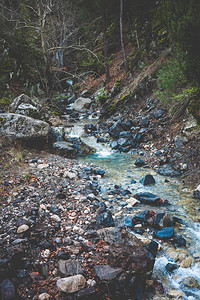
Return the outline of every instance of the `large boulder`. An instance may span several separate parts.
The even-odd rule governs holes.
[[[100,289],[106,287],[111,299],[143,299],[145,290],[146,280],[149,279],[153,270],[156,252],[154,254],[149,249],[148,245],[146,245],[133,234],[123,229],[115,228],[109,228],[99,229],[97,233],[100,239],[109,244],[109,248],[103,249],[101,255],[106,258],[105,264],[101,264],[95,267],[94,270],[98,278],[102,280]]]
[[[14,112],[13,113],[17,111],[18,107],[22,104],[24,105],[25,104],[27,105],[28,104],[36,108],[37,110],[38,106],[38,101],[35,97],[35,99],[33,99],[28,96],[24,94],[21,94],[21,95],[14,99],[14,100],[10,106],[9,108],[10,112]],[[26,109],[24,108],[28,106],[24,106],[24,107],[23,109],[23,105],[20,109],[21,110]]]
[[[71,106],[72,109],[78,112],[86,112],[90,106],[92,102],[93,101],[89,98],[79,97]]]
[[[18,114],[10,113],[4,113],[0,114],[0,136],[4,136],[9,138],[18,139],[28,140],[36,138],[46,138],[48,135],[50,126],[49,125],[49,124],[43,121],[34,119],[33,118]]]

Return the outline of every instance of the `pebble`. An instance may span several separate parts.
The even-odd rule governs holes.
[[[37,168],[40,169],[48,168],[49,166],[49,164],[44,164],[46,163],[42,164],[38,164]]]
[[[42,257],[48,258],[50,255],[50,250],[49,249],[45,249],[42,254],[44,256]]]
[[[190,256],[188,257],[186,257],[180,264],[181,267],[186,268],[190,267],[191,266],[193,262],[193,258]]]
[[[187,277],[183,279],[183,283],[186,287],[190,288],[194,288],[199,289],[199,287],[200,287],[198,282],[194,277],[190,276]]]
[[[173,260],[176,261],[178,261],[179,254],[176,252],[168,252],[169,257]]]
[[[174,297],[177,299],[182,299],[180,298],[184,296],[184,294],[182,291],[176,290],[169,290],[168,292],[169,296]]]
[[[87,286],[89,287],[93,287],[97,284],[95,280],[93,279],[88,279],[87,282]]]
[[[61,222],[61,218],[57,215],[52,215],[51,218],[52,220],[57,222]]]
[[[22,225],[17,228],[17,233],[20,234],[25,232],[29,230],[29,226],[25,224]]]
[[[86,284],[86,280],[83,275],[78,274],[78,275],[68,277],[59,279],[57,282],[57,286],[60,291],[67,293],[73,293],[80,290],[84,288]]]
[[[50,295],[46,293],[43,293],[38,296],[38,300],[49,300],[50,299]]]

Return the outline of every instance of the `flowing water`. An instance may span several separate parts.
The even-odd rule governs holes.
[[[129,154],[119,153],[114,151],[110,148],[108,143],[103,144],[96,142],[96,138],[92,136],[85,136],[83,126],[87,123],[95,122],[95,120],[83,120],[82,122],[75,124],[70,133],[70,136],[77,137],[81,137],[84,142],[96,149],[96,153],[80,159],[99,166],[106,171],[105,177],[101,180],[102,190],[105,194],[105,198],[106,204],[113,214],[117,224],[123,223],[125,217],[134,215],[146,209],[152,209],[155,211],[164,212],[166,208],[161,208],[149,207],[145,205],[137,205],[132,208],[124,206],[120,202],[116,202],[112,199],[106,198],[106,192],[109,187],[113,187],[116,183],[124,188],[128,188],[133,194],[137,192],[147,191],[155,194],[163,199],[167,199],[172,205],[167,208],[168,214],[181,218],[184,223],[175,228],[175,232],[185,238],[187,242],[186,249],[182,248],[175,249],[174,246],[166,242],[161,243],[161,249],[157,256],[154,268],[154,275],[158,277],[162,282],[167,291],[172,290],[180,290],[184,297],[178,299],[200,299],[200,278],[200,226],[198,214],[199,202],[192,198],[192,191],[186,187],[177,179],[164,177],[158,174],[150,168],[138,168],[133,164],[138,156],[137,153]],[[145,187],[138,182],[146,174],[152,174],[156,181],[156,185]],[[168,272],[165,267],[169,262],[174,263],[181,264],[186,256],[191,261],[188,266],[183,264],[171,273]],[[190,276],[195,279],[195,284],[189,287],[188,284],[183,284],[184,279]],[[130,183],[133,179],[137,182],[134,184]]]

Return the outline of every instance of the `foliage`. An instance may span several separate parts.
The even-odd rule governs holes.
[[[0,99],[0,110],[6,111],[7,110],[9,105],[11,104],[11,100],[9,98],[3,97],[4,98]]]
[[[179,94],[174,94],[172,98],[172,103],[170,111],[174,117],[179,117],[183,115],[185,112],[187,108],[189,112],[195,116],[193,117],[197,117],[197,114],[194,113],[194,104],[196,101],[196,97],[199,93],[199,89],[197,87],[191,86],[193,87],[186,88],[182,90]],[[195,103],[195,108],[197,108],[196,105]],[[198,122],[199,115],[197,119]]]
[[[161,89],[156,93],[159,95],[160,99],[167,103],[171,101],[173,95],[179,92],[182,87],[186,84],[186,79],[185,70],[186,66],[184,65],[183,61],[179,60],[181,59],[176,57],[170,57],[163,66],[158,72],[158,81],[157,79],[159,89]]]
[[[100,90],[97,96],[97,101],[101,103],[102,104],[104,104],[109,98],[109,96],[106,89],[104,88]]]
[[[172,42],[176,45],[176,49],[177,53],[181,52],[184,56],[183,57],[186,67],[187,76],[190,80],[194,80],[200,83],[200,43],[198,42],[200,38],[200,20],[199,16],[200,12],[200,2],[195,0],[170,0],[166,1],[162,1],[159,8],[162,12],[162,17],[165,27]]]

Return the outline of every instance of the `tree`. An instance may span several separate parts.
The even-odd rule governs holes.
[[[123,32],[123,0],[120,0],[120,33],[121,45],[123,57],[125,69],[127,73],[129,70],[126,54],[125,49],[124,43]]]
[[[104,55],[105,65],[106,79],[106,83],[108,83],[110,79],[109,69],[108,54],[108,48],[107,43],[108,43],[107,39],[106,26],[106,19],[105,6],[105,2],[104,0],[100,0],[101,2],[102,19],[103,36],[104,44]]]

